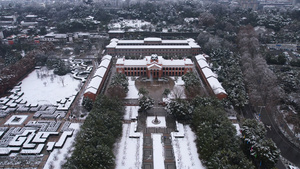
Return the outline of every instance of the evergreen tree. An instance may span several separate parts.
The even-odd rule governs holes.
[[[139,104],[140,108],[142,111],[146,111],[152,108],[154,104],[154,101],[151,97],[147,96],[141,96],[143,97],[139,99]]]
[[[243,149],[246,154],[252,157],[253,160],[256,165],[261,167],[262,168],[274,168],[278,160],[280,153],[280,151],[275,144],[271,139],[266,138],[266,130],[263,124],[254,120],[249,119],[245,120],[242,127],[241,128],[243,145]]]
[[[74,150],[71,157],[68,158],[66,163],[63,166],[63,168],[71,169],[75,168],[96,169],[94,168],[103,169],[110,169],[114,167],[115,163],[115,158],[113,152],[114,144],[117,138],[121,135],[122,131],[122,121],[121,121],[124,110],[124,108],[118,99],[108,97],[99,95],[94,103],[94,106],[81,128],[76,138],[76,142],[74,146]]]

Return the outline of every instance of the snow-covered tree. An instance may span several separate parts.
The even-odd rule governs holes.
[[[197,104],[193,113],[192,126],[197,136],[196,140],[199,157],[203,162],[207,168],[241,168],[254,169],[253,165],[245,156],[240,148],[240,143],[236,135],[236,131],[231,123],[227,117],[226,113],[222,107],[217,104],[212,104],[213,102],[208,99],[197,99],[199,104]]]
[[[88,111],[91,111],[93,106],[93,101],[87,97],[84,97],[82,103],[83,107]]]
[[[193,109],[191,105],[187,101],[179,99],[175,99],[177,100],[172,100],[165,108],[168,113],[172,115],[178,120],[187,120],[191,118],[192,116]]]
[[[268,138],[266,138],[266,130],[263,124],[254,120],[246,119],[248,120],[245,120],[241,128],[242,136],[243,146],[245,153],[252,157],[253,161],[262,168],[274,168],[278,160],[280,153],[280,151],[272,140]]]
[[[95,169],[93,168],[109,169],[113,168],[115,164],[115,158],[113,152],[114,144],[117,138],[121,135],[122,131],[122,119],[124,108],[118,99],[108,97],[99,95],[94,103],[93,109],[91,111],[83,124],[82,123],[81,129],[76,137],[76,141],[72,155],[62,167],[67,169],[76,168]]]
[[[107,91],[108,95],[112,97],[125,98],[127,94],[128,90],[129,92],[128,85],[129,85],[128,80],[125,74],[117,73],[112,77],[111,85],[110,83],[108,90]]]
[[[164,90],[163,95],[167,97],[168,97],[168,96],[171,92],[171,90],[167,88],[165,89]]]
[[[202,95],[203,93],[203,89],[202,89],[200,81],[198,77],[192,72],[190,72],[186,73],[183,77],[182,75],[182,79],[185,83],[185,89],[187,97],[192,98],[193,98],[198,95]]]
[[[151,97],[147,96],[141,96],[143,97],[139,99],[139,104],[140,108],[142,111],[146,111],[152,108],[154,104],[154,101]]]
[[[149,92],[145,87],[141,87],[138,91],[138,95],[141,97],[142,96],[146,96],[150,93]]]

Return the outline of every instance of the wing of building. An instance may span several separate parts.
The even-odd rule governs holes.
[[[181,56],[185,57],[190,56],[194,56],[200,53],[201,47],[196,43],[194,39],[178,40],[163,40],[160,38],[148,37],[150,38],[146,38],[143,40],[126,40],[112,39],[109,45],[106,46],[107,52],[107,54],[114,56],[149,56],[153,54],[155,54],[163,56]]]
[[[218,81],[217,76],[215,73],[213,73],[208,64],[206,58],[209,56],[201,54],[196,56],[195,55],[196,65],[197,69],[201,77],[204,82],[209,88],[211,93],[215,95],[217,98],[222,99],[227,97],[227,94],[225,90],[222,86],[220,82]]]
[[[97,95],[100,93],[103,88],[110,69],[111,65],[112,56],[108,55],[104,55],[100,64],[95,71],[94,75],[91,80],[89,84],[87,86],[85,91],[84,96],[85,97],[89,98],[94,101],[95,100]]]

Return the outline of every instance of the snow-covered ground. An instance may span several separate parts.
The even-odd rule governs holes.
[[[142,132],[139,138],[131,138],[129,137],[130,133],[130,124],[123,124],[123,131],[121,140],[115,144],[116,150],[116,169],[140,169],[142,168],[143,150],[143,136]]]
[[[155,121],[155,116],[148,116],[146,122],[147,127],[157,127],[164,128],[168,127],[166,125],[166,121],[164,116],[157,116],[157,118],[159,122],[158,124],[153,123],[154,119]]]
[[[126,106],[125,108],[125,112],[124,117],[123,115],[124,120],[128,120],[137,119],[138,114],[139,106]]]
[[[64,146],[60,149],[54,149],[49,156],[47,161],[45,165],[44,164],[44,169],[48,169],[52,168],[59,169],[63,167],[61,167],[66,161],[66,157],[68,157],[72,154],[69,153],[69,151],[72,147],[72,145],[74,141],[76,134],[79,130],[80,128],[80,124],[78,123],[71,123],[69,127],[70,128],[74,129],[74,131],[72,137],[69,137],[64,144]]]
[[[156,133],[154,135],[154,133],[150,136],[152,136],[153,144],[153,163],[154,169],[162,169],[166,168],[164,166],[164,149],[162,141],[162,134]]]
[[[128,88],[129,90],[127,94],[126,99],[137,99],[139,98],[138,91],[138,90],[135,85],[135,80],[132,80],[136,78],[133,78],[129,77],[128,80],[128,84],[129,82]]]
[[[167,98],[163,98],[163,101],[166,103],[168,103],[173,99],[180,97],[181,99],[185,99],[186,97],[185,92],[184,88],[185,90],[184,81],[183,82],[182,77],[170,77],[174,82],[175,83],[173,88]]]
[[[36,69],[27,76],[22,82],[21,87],[21,91],[25,93],[21,98],[27,102],[27,104],[35,104],[33,105],[40,104],[38,105],[49,104],[56,105],[58,100],[64,100],[66,97],[71,98],[75,98],[70,96],[76,95],[80,88],[79,87],[81,81],[73,78],[71,74],[69,74],[62,76],[58,76],[53,74],[53,70],[45,71],[40,70],[42,69]]]
[[[176,164],[176,168],[185,169],[205,169],[205,168],[202,164],[198,156],[196,145],[195,141],[196,137],[194,133],[188,125],[184,125],[184,130],[185,134],[183,138],[175,138],[175,136],[171,132],[172,138],[172,145],[174,153]]]

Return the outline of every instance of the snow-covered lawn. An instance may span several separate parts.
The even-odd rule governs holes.
[[[184,130],[185,134],[183,138],[175,138],[175,137],[172,132],[171,134],[172,136],[172,145],[174,153],[176,164],[176,168],[185,169],[205,169],[205,168],[202,164],[198,156],[195,140],[195,135],[191,129],[188,125],[184,125]]]
[[[164,166],[164,149],[162,141],[162,134],[152,134],[151,137],[152,135],[153,145],[153,163],[154,169],[162,169],[166,168]]]
[[[131,80],[134,79],[136,78],[134,78],[128,77],[128,81],[129,83],[128,88],[129,90],[127,94],[126,99],[137,99],[139,98],[138,91],[138,90],[135,85],[135,80]]]
[[[143,150],[143,136],[142,132],[139,138],[129,138],[130,132],[130,124],[123,124],[123,131],[121,140],[115,144],[116,148],[116,169],[140,169],[142,168]]]
[[[148,116],[146,122],[147,127],[159,127],[164,128],[168,127],[166,125],[166,121],[164,116],[157,116],[157,118],[160,123],[156,124],[152,122],[155,120],[155,116]]]
[[[125,112],[124,117],[123,115],[124,120],[128,120],[137,119],[138,114],[139,106],[126,106],[125,108]]]
[[[56,105],[58,100],[63,100],[67,97],[72,98],[70,97],[76,95],[78,91],[78,87],[81,82],[80,80],[77,80],[73,78],[71,74],[69,74],[62,76],[58,76],[53,74],[53,70],[45,71],[41,71],[41,69],[36,69],[25,78],[22,82],[21,87],[21,91],[25,93],[24,94],[21,98],[27,101],[27,104],[37,104],[41,105],[45,104],[49,104]]]
[[[70,128],[74,129],[73,135],[67,139],[64,145],[61,149],[54,149],[49,156],[47,161],[45,165],[44,164],[44,169],[49,169],[51,168],[60,169],[62,164],[64,164],[66,161],[66,157],[70,156],[69,150],[72,148],[72,145],[74,141],[76,134],[79,130],[80,128],[80,124],[78,123],[71,123],[69,127]]]

